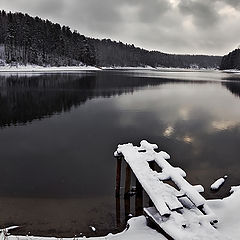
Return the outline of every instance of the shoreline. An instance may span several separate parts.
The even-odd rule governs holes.
[[[106,67],[84,66],[70,66],[50,67],[46,67],[35,65],[27,65],[11,66],[7,65],[5,66],[0,66],[0,73],[62,73],[73,72],[100,71],[141,71],[148,70],[164,72],[182,72],[213,71],[219,71],[218,69],[192,68],[187,68],[157,67],[146,66],[144,67],[138,66],[140,67],[123,67],[119,66],[113,67]],[[225,70],[221,71],[225,73]]]

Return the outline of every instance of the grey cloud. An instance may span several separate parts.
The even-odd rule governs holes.
[[[183,14],[190,15],[192,16],[195,24],[199,26],[204,28],[209,27],[216,24],[218,22],[219,18],[218,14],[214,7],[214,2],[210,0],[211,1],[204,1],[186,0],[182,0],[178,5],[180,10]]]
[[[238,0],[217,0],[220,1],[232,6],[233,7],[240,10],[240,1]]]
[[[171,8],[171,6],[168,1],[162,0],[163,1],[151,0],[146,1],[142,0],[143,1],[138,1],[137,3],[139,7],[139,17],[142,22],[149,23],[157,21],[164,14]]]
[[[219,13],[226,4],[238,10],[240,10],[240,0],[180,0],[177,6],[172,4],[172,0],[68,0],[1,0],[1,8],[7,10],[27,12],[31,15],[36,16],[66,25],[88,36],[104,38],[111,38],[115,40],[134,44],[141,47],[174,53],[196,53],[222,54],[226,53],[239,45],[240,39],[239,35],[240,29],[239,23],[240,19],[240,11],[238,11],[233,15],[222,15]]]

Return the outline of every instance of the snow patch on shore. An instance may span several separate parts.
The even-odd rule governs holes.
[[[240,74],[240,70],[238,69],[225,69],[227,70],[222,70],[223,72],[228,73],[233,73]]]
[[[220,199],[216,200],[208,200],[208,204],[209,206],[215,213],[218,216],[219,222],[216,226],[219,231],[220,232],[228,236],[232,239],[234,240],[238,240],[240,237],[240,227],[239,229],[240,223],[240,186],[236,186],[238,187],[232,187],[231,190],[231,195],[221,200]]]
[[[146,222],[146,218],[143,216],[139,216],[141,217],[136,217],[129,220],[128,223],[128,228],[122,232],[118,234],[113,235],[111,233],[106,236],[102,237],[95,237],[87,238],[85,237],[63,238],[60,239],[63,240],[80,240],[84,239],[95,240],[107,240],[105,239],[112,240],[162,240],[167,240],[167,239],[155,230],[147,226]],[[48,237],[43,237],[23,236],[15,236],[13,235],[7,236],[2,233],[1,232],[0,239],[1,240],[58,240],[61,238]]]
[[[231,195],[223,199],[212,200],[208,200],[207,202],[209,206],[214,212],[218,216],[219,222],[215,226],[219,232],[233,240],[238,240],[240,235],[240,227],[239,229],[240,221],[240,186],[236,186],[231,188]],[[154,240],[165,240],[167,239],[155,230],[147,226],[146,218],[143,216],[139,217],[131,218],[128,222],[128,227],[123,232],[114,235],[110,233],[106,236],[102,237],[94,237],[88,238],[84,237],[64,238],[60,238],[63,240],[80,240],[84,239],[95,240],[102,240],[106,239],[111,240],[147,240],[145,239]],[[8,236],[3,231],[0,235],[0,240],[58,240],[58,238],[50,237],[17,236],[12,235]]]
[[[0,66],[0,72],[47,72],[51,73],[60,72],[64,72],[83,71],[98,71],[102,69],[92,66],[67,66],[53,67],[49,66],[45,67],[36,65],[18,65],[14,66],[6,65],[4,66]]]

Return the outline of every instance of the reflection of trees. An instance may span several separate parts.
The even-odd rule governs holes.
[[[86,94],[77,92],[76,89],[90,89],[95,87],[95,83],[94,79],[88,79],[85,77],[82,78],[77,76],[73,77],[66,75],[45,75],[43,76],[31,76],[33,77],[19,76],[1,77],[0,92],[0,126],[23,123],[25,123],[34,119],[40,119],[46,116],[49,116],[56,113],[70,110],[71,107],[85,102],[88,97]]]
[[[5,126],[9,125],[22,124],[33,120],[51,116],[51,115],[65,111],[69,111],[73,107],[75,107],[85,103],[89,99],[97,97],[109,97],[133,92],[141,87],[154,86],[171,82],[172,83],[180,82],[193,83],[197,83],[192,81],[183,81],[172,79],[168,79],[152,77],[137,77],[122,73],[99,72],[94,74],[62,74],[26,75],[4,75],[0,76],[0,126]]]
[[[223,85],[224,86],[233,94],[238,97],[240,97],[240,83],[239,81],[237,82],[226,82],[222,83]]]
[[[38,75],[26,76],[22,75],[4,76],[0,76],[0,126],[20,124],[30,122],[35,119],[40,119],[64,111],[69,111],[73,106],[77,106],[84,103],[89,99],[96,97],[109,97],[115,95],[120,95],[124,93],[133,92],[135,88],[151,85],[157,85],[165,81],[161,80],[148,78],[132,78],[124,76],[109,74],[48,74],[44,75]]]

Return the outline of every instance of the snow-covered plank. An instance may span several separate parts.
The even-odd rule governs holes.
[[[140,183],[149,196],[161,215],[171,215],[170,209],[171,210],[182,208],[182,204],[178,200],[176,196],[178,192],[174,188],[166,184],[159,180],[157,173],[150,168],[147,159],[152,158],[145,152],[139,152],[137,147],[135,147],[131,144],[126,144],[124,145],[119,145],[117,152],[123,154],[125,160],[129,165]]]
[[[196,207],[192,206],[191,211],[184,207],[182,210],[173,212],[170,217],[166,219],[165,217],[161,216],[155,207],[144,208],[145,215],[161,229],[165,232],[165,234],[176,240],[229,240],[229,238],[218,231],[217,229],[213,228],[209,221],[207,219],[201,218],[201,212]]]
[[[144,140],[140,142],[140,147],[134,146],[130,142],[129,144],[119,145],[117,151],[115,152],[115,156],[122,155],[131,168],[138,180],[141,184],[151,199],[157,209],[161,215],[169,215],[171,210],[182,208],[182,204],[176,197],[186,196],[193,202],[195,206],[200,208],[204,214],[210,214],[209,219],[215,220],[215,216],[206,205],[206,200],[198,193],[205,191],[201,185],[193,186],[184,179],[186,173],[180,168],[171,166],[166,159],[170,159],[170,157],[167,153],[162,151],[158,152],[154,151],[159,147],[155,144],[151,144]],[[162,170],[163,171],[159,173],[150,169],[148,162],[155,161]],[[178,190],[171,186],[162,182],[169,179],[175,183],[179,190]],[[205,209],[207,209],[207,213],[206,213]]]

